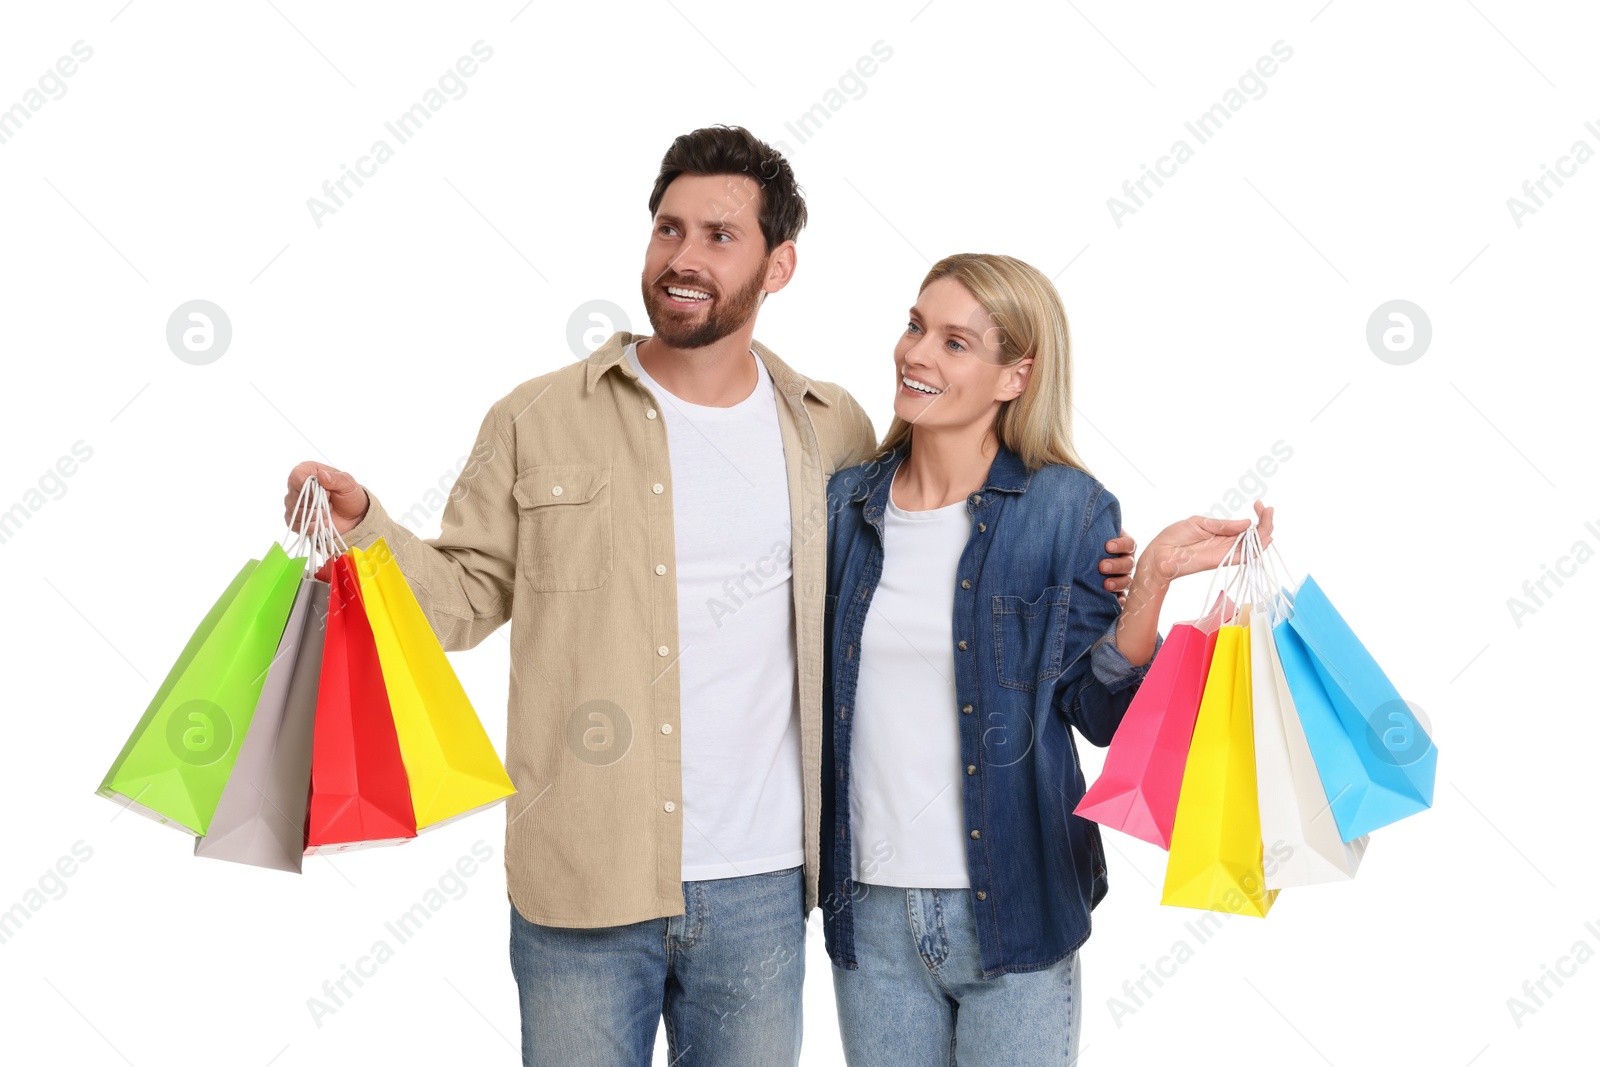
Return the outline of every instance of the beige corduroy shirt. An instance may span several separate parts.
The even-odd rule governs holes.
[[[518,792],[508,801],[505,855],[509,898],[529,922],[566,927],[612,926],[683,913],[679,677],[673,503],[666,423],[657,400],[623,359],[626,345],[644,337],[620,331],[586,359],[523,383],[491,406],[443,511],[441,535],[423,540],[392,519],[371,489],[369,512],[344,540],[363,549],[384,536],[445,650],[469,649],[511,621],[506,764]],[[752,344],[775,384],[791,509],[792,579],[804,791],[805,910],[817,905],[827,480],[833,473],[869,459],[877,439],[866,412],[840,386],[806,379],[757,341]]]

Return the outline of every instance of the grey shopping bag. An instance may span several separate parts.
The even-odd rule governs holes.
[[[195,855],[300,873],[305,849],[305,821],[311,770],[313,731],[330,589],[329,584],[308,576],[302,581],[253,718],[206,835],[195,840]]]

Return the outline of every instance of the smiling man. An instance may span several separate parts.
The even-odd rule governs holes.
[[[586,359],[525,382],[490,407],[472,453],[483,458],[456,481],[437,538],[421,540],[395,521],[353,476],[307,461],[290,473],[285,516],[309,475],[327,487],[344,540],[363,549],[385,536],[446,650],[471,648],[508,620],[512,622],[506,764],[518,791],[508,810],[506,857],[512,964],[521,999],[524,1064],[575,1067],[648,1066],[663,1017],[674,1067],[792,1067],[800,1052],[805,916],[817,903],[827,478],[871,456],[877,439],[868,416],[841,387],[801,376],[753,337],[760,303],[792,280],[806,209],[788,162],[740,127],[709,127],[678,137],[666,153],[649,199],[652,224],[641,284],[653,335],[616,334]],[[1132,540],[1112,542],[1108,587],[1126,589]]]

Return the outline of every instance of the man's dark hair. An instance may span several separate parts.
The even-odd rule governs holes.
[[[665,154],[648,204],[653,218],[669,184],[680,175],[748,175],[761,187],[759,221],[768,252],[781,243],[795,239],[807,221],[805,202],[790,166],[780,153],[740,126],[715,126],[698,129],[676,138]]]

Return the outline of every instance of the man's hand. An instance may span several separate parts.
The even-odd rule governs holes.
[[[1125,605],[1127,594],[1132,585],[1132,575],[1135,565],[1136,540],[1123,530],[1119,530],[1119,536],[1105,544],[1108,557],[1100,562],[1100,571],[1110,576],[1104,580],[1104,588],[1117,594],[1120,608]]]
[[[295,522],[294,509],[302,488],[308,479],[314,477],[327,493],[335,527],[341,535],[348,533],[365,517],[369,504],[367,493],[351,474],[312,461],[306,461],[295,466],[288,477],[288,491],[284,499],[285,523],[298,533],[302,524]]]

